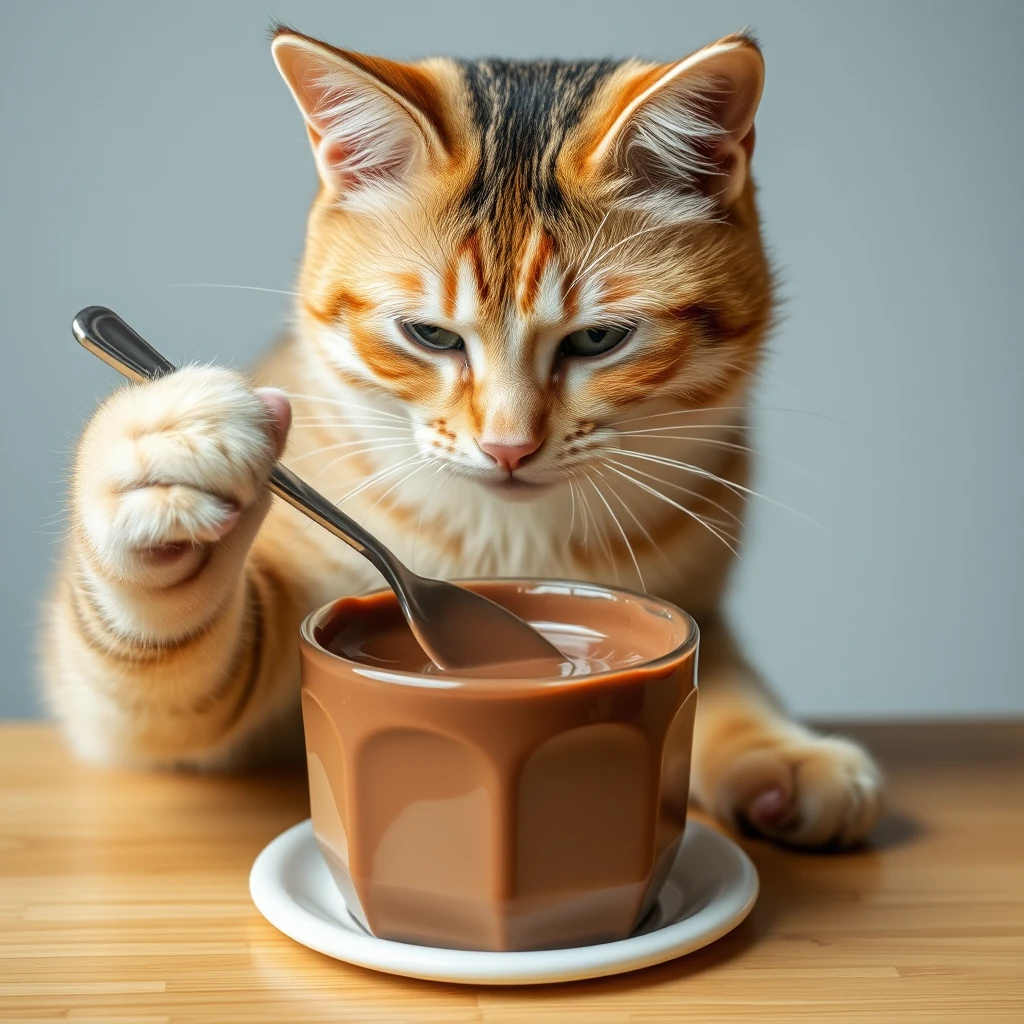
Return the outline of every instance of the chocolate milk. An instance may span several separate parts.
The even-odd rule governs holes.
[[[532,581],[485,581],[467,584],[534,625],[567,655],[566,676],[551,678],[460,677],[442,673],[428,662],[405,623],[391,592],[342,600],[310,616],[302,629],[303,705],[314,832],[352,915],[377,937],[428,945],[485,950],[516,950],[567,947],[627,937],[651,907],[675,857],[685,823],[695,698],[697,627],[684,612],[656,600],[587,584]]]

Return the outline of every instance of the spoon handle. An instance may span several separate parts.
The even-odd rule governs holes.
[[[89,306],[79,312],[74,319],[72,328],[75,338],[86,348],[125,376],[138,382],[156,379],[174,371],[176,367],[158,352],[113,311],[103,306]],[[378,568],[393,587],[400,586],[390,551],[328,499],[284,466],[276,464],[271,471],[268,484],[273,492],[366,557]]]
[[[174,371],[176,367],[153,348],[113,311],[103,306],[90,306],[81,310],[74,319],[71,330],[81,345],[125,376],[137,382],[156,379]]]

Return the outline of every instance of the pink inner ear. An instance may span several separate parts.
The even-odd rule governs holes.
[[[346,86],[335,85],[322,92],[312,118],[320,137],[318,156],[323,170],[330,175],[339,191],[353,190],[376,182],[398,179],[409,167],[415,159],[416,128],[408,114],[392,100],[368,86],[367,91]]]
[[[408,163],[408,156],[400,149],[395,152],[385,154],[375,162],[369,162],[361,158],[361,154],[358,146],[341,140],[326,140],[321,145],[321,155],[325,164],[333,169],[336,178],[343,189],[356,188],[384,180],[397,178]]]
[[[727,206],[737,199],[746,179],[754,144],[753,116],[756,109],[759,91],[756,84],[742,76],[736,76],[727,82],[732,91],[730,95],[721,102],[714,115],[726,133],[715,146],[711,155],[713,162],[718,165],[720,190],[717,197]]]
[[[377,80],[358,65],[310,40],[282,37],[275,41],[275,58],[304,116],[321,178],[331,191],[342,195],[372,183],[400,177],[415,165],[424,139],[413,115],[398,94],[392,92],[386,82]]]
[[[752,134],[754,119],[761,95],[764,79],[764,66],[759,51],[749,44],[715,56],[711,72],[718,80],[721,91],[714,116],[727,134],[733,147],[741,145],[748,161],[753,148]]]
[[[648,200],[665,210],[675,194],[683,207],[696,194],[728,208],[744,189],[753,143],[753,122],[763,84],[763,65],[758,50],[747,44],[722,50],[718,44],[708,49],[707,56],[677,64],[633,113],[623,132],[627,144],[619,147],[634,188],[633,195],[640,204]]]
[[[321,142],[320,149],[321,158],[325,165],[331,168],[338,179],[347,186],[352,175],[346,173],[346,165],[352,163],[352,154],[350,148],[342,141],[325,141]]]
[[[729,95],[720,103],[715,115],[725,132],[730,136],[733,143],[738,143],[748,134],[753,125],[753,116],[756,109],[758,97],[756,86],[747,79],[738,76],[723,82],[723,86],[730,90]]]

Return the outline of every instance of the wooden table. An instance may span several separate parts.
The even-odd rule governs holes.
[[[702,951],[666,964],[614,978],[531,988],[473,988],[400,979],[341,964],[293,943],[261,919],[249,900],[246,877],[253,858],[268,840],[307,814],[304,778],[238,778],[156,775],[85,768],[70,759],[52,728],[38,724],[0,726],[0,1020],[68,1020],[121,1024],[175,1021],[300,1022],[521,1022],[527,1024],[702,1021],[833,1022],[1022,1023],[1024,1012],[1024,723],[877,727],[854,729],[878,754],[890,775],[893,811],[870,847],[846,856],[802,854],[744,841],[762,876],[762,897],[749,919],[730,935]]]

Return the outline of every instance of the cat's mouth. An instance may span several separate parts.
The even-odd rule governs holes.
[[[539,480],[530,480],[514,474],[499,477],[475,472],[466,475],[486,490],[509,500],[527,501],[540,495],[553,486],[557,481]]]
[[[527,501],[536,498],[565,482],[566,477],[556,470],[529,467],[526,471],[520,470],[501,472],[494,467],[487,469],[479,466],[456,462],[453,466],[458,475],[477,484],[486,491],[510,500]]]
[[[551,486],[549,482],[532,482],[512,475],[500,479],[486,478],[480,481],[490,490],[507,497],[519,499],[528,499],[539,494]]]

